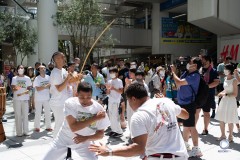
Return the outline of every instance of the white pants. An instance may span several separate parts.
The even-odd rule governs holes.
[[[55,138],[61,127],[65,117],[64,116],[63,110],[64,106],[64,104],[61,106],[52,105],[50,106],[52,110],[54,115],[55,123],[53,134],[53,138]]]
[[[15,115],[16,132],[17,136],[22,136],[24,134],[28,134],[29,131],[28,126],[28,116],[29,108],[29,104],[28,100],[15,100],[14,99],[13,104]]]
[[[58,139],[55,139],[47,153],[46,154],[43,159],[44,160],[61,160],[65,159],[67,152],[67,145],[63,145],[58,143],[58,141]],[[79,156],[77,159],[82,160],[97,160],[98,158],[95,154],[95,153],[89,151],[88,146],[82,146],[80,144],[78,148],[74,147],[75,148],[68,147],[70,148],[76,152]]]
[[[130,106],[128,100],[127,103],[127,118],[129,130],[130,130],[130,121],[132,116],[134,112]]]
[[[35,112],[34,127],[36,128],[40,128],[40,123],[41,117],[42,107],[44,107],[45,121],[46,129],[51,128],[51,116],[49,102],[48,100],[44,101],[36,101],[36,98],[35,100]]]
[[[188,158],[186,157],[179,157],[167,158],[163,158],[163,156],[159,157],[161,158],[153,157],[148,157],[147,160],[188,160]]]
[[[113,132],[115,132],[120,134],[124,133],[123,132],[121,128],[120,119],[118,108],[119,110],[119,103],[111,102],[109,100],[108,107],[109,119],[111,124],[110,126]]]

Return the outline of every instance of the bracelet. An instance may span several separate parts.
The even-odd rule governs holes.
[[[109,156],[113,156],[113,154],[112,150],[109,146],[105,146],[107,147],[107,151],[109,154]]]

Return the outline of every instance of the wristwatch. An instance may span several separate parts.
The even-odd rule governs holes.
[[[109,156],[113,156],[112,150],[109,146],[105,146],[107,147],[107,151],[109,154]]]

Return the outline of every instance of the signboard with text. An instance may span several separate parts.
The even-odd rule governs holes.
[[[190,44],[188,43],[194,44],[207,43],[211,43],[212,37],[213,39],[213,34],[200,28],[189,23],[185,21],[181,20],[177,20],[173,18],[167,17],[162,17],[162,24],[161,28],[162,32],[161,39],[161,43],[176,44]]]
[[[227,56],[231,56],[233,60],[233,61],[238,62],[240,61],[240,54],[239,56],[240,52],[239,47],[240,43],[240,39],[234,39],[230,40],[222,40],[220,43],[220,52],[218,56],[219,57],[223,58],[223,59]]]

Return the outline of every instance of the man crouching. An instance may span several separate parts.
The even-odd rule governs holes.
[[[92,152],[90,152],[88,148],[93,141],[97,140],[102,139],[104,135],[104,131],[110,124],[109,120],[103,108],[99,103],[92,99],[92,88],[90,84],[85,82],[83,82],[78,85],[77,92],[77,97],[73,97],[66,100],[64,110],[65,118],[61,128],[53,142],[50,149],[45,156],[43,160],[54,160],[63,159],[67,151],[67,148],[72,148],[70,149],[75,150],[81,159],[86,160],[96,160],[97,156]]]

